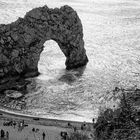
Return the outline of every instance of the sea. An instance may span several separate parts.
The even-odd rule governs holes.
[[[116,109],[119,105],[120,99],[120,93],[114,93],[114,89],[117,88],[132,89],[136,87],[140,87],[140,0],[50,0],[0,0],[0,24],[7,24],[17,20],[18,17],[24,17],[27,11],[31,10],[33,8],[46,5],[51,8],[67,5],[71,6],[75,10],[76,10],[81,20],[83,26],[83,30],[86,53],[90,62],[84,67],[73,70],[66,70],[65,63],[66,58],[55,41],[51,40],[45,42],[44,46],[45,46],[40,56],[38,67],[40,74],[39,76],[32,78],[28,78],[31,82],[27,87],[28,92],[24,97],[17,100],[13,99],[8,100],[7,95],[0,95],[0,100],[1,104],[0,109],[11,112],[16,113],[54,119],[78,121],[92,122],[92,118],[97,119],[100,112],[106,108]]]

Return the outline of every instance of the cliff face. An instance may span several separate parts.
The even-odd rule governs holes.
[[[60,48],[66,57],[66,69],[71,69],[79,67],[85,65],[88,61],[84,47],[83,35],[83,31],[81,22],[76,12],[72,8],[68,6],[64,6],[60,8],[51,9],[46,6],[42,7],[36,8],[27,13],[24,18],[20,18],[16,21],[10,24],[6,25],[0,25],[0,84],[4,83],[6,78],[17,76],[17,75],[22,76],[34,76],[38,74],[38,68],[37,68],[40,55],[44,47],[43,45],[46,41],[51,39],[57,42]]]

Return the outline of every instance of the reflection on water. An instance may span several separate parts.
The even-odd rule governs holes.
[[[17,18],[17,16],[21,15],[33,7],[47,3],[49,7],[53,7],[68,4],[74,8],[78,13],[81,19],[83,25],[84,33],[85,46],[89,60],[89,62],[86,67],[81,68],[69,71],[65,70],[65,58],[58,45],[53,41],[46,41],[44,50],[41,55],[38,67],[41,75],[35,78],[31,79],[31,83],[27,89],[28,93],[22,99],[16,100],[6,100],[7,97],[1,97],[4,101],[5,106],[16,108],[19,112],[51,118],[75,120],[81,121],[79,120],[91,121],[93,117],[97,117],[100,107],[110,107],[117,106],[119,101],[117,98],[120,93],[114,94],[112,90],[116,87],[130,88],[136,86],[134,85],[140,86],[140,51],[139,47],[140,41],[139,42],[140,32],[140,10],[139,12],[140,5],[138,1],[128,0],[86,0],[88,1],[80,0],[60,0],[58,1],[54,0],[50,3],[42,0],[36,0],[34,1],[29,0],[25,3],[10,9],[6,8],[0,8],[0,12],[4,15],[0,18],[0,22],[9,22]],[[25,104],[21,108],[20,104]]]

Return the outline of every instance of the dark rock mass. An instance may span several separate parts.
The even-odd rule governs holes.
[[[71,69],[86,65],[88,61],[84,47],[83,34],[83,30],[81,22],[76,12],[72,8],[68,6],[64,6],[59,9],[57,8],[52,9],[46,6],[37,8],[30,10],[32,11],[27,12],[24,18],[20,18],[16,21],[10,24],[4,25],[6,24],[0,24],[0,84],[7,82],[14,77],[18,78],[21,77],[29,77],[38,75],[38,63],[40,55],[44,48],[43,44],[48,40],[53,40],[57,42],[60,48],[66,57],[66,69]]]

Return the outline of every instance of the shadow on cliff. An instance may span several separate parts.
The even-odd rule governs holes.
[[[64,74],[57,80],[64,82],[68,84],[72,84],[74,82],[83,75],[84,72],[86,68],[86,66],[81,67],[76,69],[70,70],[65,70]]]

